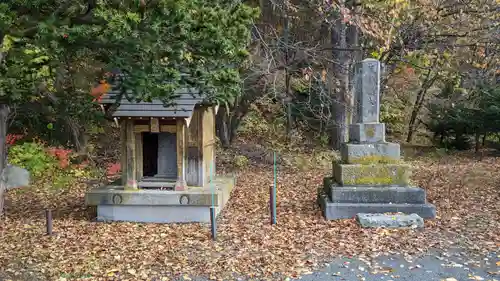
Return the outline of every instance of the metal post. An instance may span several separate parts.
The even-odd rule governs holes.
[[[270,188],[270,209],[271,221],[271,225],[273,225],[277,223],[277,219],[276,217],[277,213],[276,206],[276,190],[277,180],[276,161],[276,154],[277,153],[273,152],[273,169],[274,167],[273,176],[273,184]]]
[[[272,225],[276,224],[276,205],[274,200],[275,198],[275,191],[274,186],[271,186],[270,189],[270,209],[271,223]]]
[[[52,229],[52,213],[50,209],[49,209],[45,211],[46,219],[46,233],[47,235],[51,235],[53,234]]]
[[[212,240],[216,241],[216,211],[214,206],[211,206],[210,209],[210,214],[211,230]]]

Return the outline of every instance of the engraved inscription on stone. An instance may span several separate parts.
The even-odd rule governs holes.
[[[373,59],[367,59],[360,62],[355,66],[354,89],[354,93],[356,102],[355,123],[379,123],[379,103],[380,81],[380,61]]]

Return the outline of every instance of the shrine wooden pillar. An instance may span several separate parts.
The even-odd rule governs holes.
[[[187,142],[186,133],[186,125],[184,119],[180,118],[176,120],[176,134],[177,144],[176,148],[177,154],[177,181],[175,186],[175,190],[178,191],[186,190],[187,186],[186,179],[186,166],[187,162],[186,151]]]
[[[122,119],[120,123],[121,152],[121,161],[122,179],[122,183],[126,189],[137,189],[137,166],[136,157],[137,159],[136,150],[136,136],[134,132],[134,120],[130,119]]]

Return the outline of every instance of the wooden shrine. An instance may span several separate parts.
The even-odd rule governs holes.
[[[230,177],[215,177],[215,115],[218,107],[203,102],[201,95],[192,89],[184,89],[177,92],[179,97],[175,99],[172,106],[165,106],[159,99],[148,102],[136,102],[123,99],[117,104],[115,99],[116,94],[110,91],[99,99],[105,110],[113,110],[112,115],[120,126],[121,156],[121,178],[112,184],[89,191],[86,196],[86,204],[98,206],[98,220],[117,220],[151,222],[188,222],[209,221],[208,208],[211,204],[217,204],[219,211],[228,199],[234,180]],[[211,202],[211,196],[215,192],[216,202]],[[154,213],[150,212],[152,207],[156,209]],[[173,210],[174,206],[181,209]],[[190,207],[190,212],[185,208]]]

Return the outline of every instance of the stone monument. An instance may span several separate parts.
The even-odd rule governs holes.
[[[333,177],[325,178],[323,187],[318,191],[318,200],[324,215],[328,220],[337,219],[353,218],[359,213],[389,213],[398,212],[418,215],[424,218],[434,218],[436,214],[435,207],[427,202],[425,190],[411,186],[410,178],[411,174],[411,167],[400,160],[400,144],[385,142],[385,124],[379,122],[380,104],[379,100],[381,63],[374,59],[367,59],[355,64],[354,86],[355,104],[353,123],[349,127],[349,142],[342,144],[340,161],[333,161]]]

